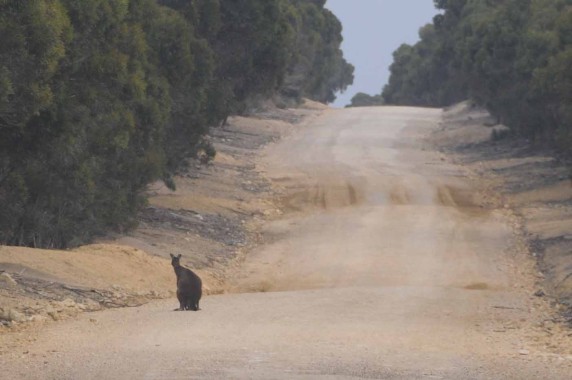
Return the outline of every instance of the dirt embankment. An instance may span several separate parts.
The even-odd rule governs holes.
[[[217,150],[215,160],[207,165],[192,162],[187,172],[176,179],[177,191],[170,191],[161,183],[150,185],[150,205],[140,214],[140,226],[129,234],[102,239],[95,244],[72,250],[60,251],[0,246],[0,332],[32,322],[40,322],[62,319],[84,311],[92,311],[113,307],[138,306],[152,299],[174,297],[175,276],[170,265],[169,253],[183,254],[183,264],[195,270],[202,278],[207,294],[225,292],[225,275],[257,240],[257,227],[262,219],[277,211],[270,201],[269,184],[256,170],[254,160],[262,146],[281,137],[322,112],[325,106],[307,101],[304,106],[297,109],[280,110],[270,106],[257,111],[255,116],[230,118],[228,126],[211,130],[211,139]]]
[[[496,125],[488,113],[465,102],[445,110],[442,128],[432,136],[432,141],[458,163],[468,168],[487,190],[485,204],[499,205],[514,214],[515,225],[532,255],[538,260],[538,286],[536,297],[549,297],[567,309],[565,315],[569,322],[572,321],[572,182],[570,176],[570,164],[560,160],[554,151],[540,149],[524,139],[504,138],[509,129],[501,125]]]

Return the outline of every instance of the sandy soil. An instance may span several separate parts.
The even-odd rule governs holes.
[[[260,145],[252,147],[247,155],[220,155],[230,171],[249,157],[252,168],[237,178],[244,192],[235,202],[245,220],[246,246],[237,248],[230,242],[240,238],[230,226],[226,237],[236,252],[212,265],[230,289],[230,293],[205,297],[201,313],[172,313],[173,300],[156,302],[137,308],[109,310],[55,324],[38,333],[26,332],[2,335],[1,368],[12,378],[94,379],[99,378],[335,378],[568,379],[572,369],[572,347],[570,331],[548,296],[534,296],[542,280],[528,242],[527,219],[497,191],[508,182],[478,171],[478,151],[469,148],[488,146],[473,128],[464,130],[465,125],[476,121],[460,112],[443,115],[440,110],[412,108],[383,107],[366,109],[326,110],[307,124],[289,129],[280,141],[267,145],[260,157],[255,153]],[[210,240],[214,222],[226,227],[235,216],[229,209],[232,199],[218,194],[215,187],[195,196],[174,196],[159,188],[146,217],[146,228],[163,228],[168,224]],[[147,244],[160,250],[159,257],[179,248],[175,240],[191,237],[174,233],[158,243],[147,237],[153,235],[144,229],[130,238],[134,246]],[[195,254],[189,258],[200,270],[202,256]],[[259,134],[242,129],[246,141]],[[184,252],[193,252],[193,243],[188,241]],[[238,182],[225,182],[221,189]],[[194,219],[208,222],[197,226]]]

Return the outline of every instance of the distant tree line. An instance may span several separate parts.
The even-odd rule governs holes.
[[[95,235],[112,230],[126,230],[136,225],[136,213],[145,203],[144,190],[150,182],[161,179],[173,187],[172,177],[202,145],[209,126],[218,125],[230,115],[244,112],[255,99],[280,94],[296,98],[307,97],[324,102],[333,101],[337,92],[353,82],[353,67],[345,61],[341,52],[341,25],[334,15],[324,8],[325,1],[311,0],[0,0],[0,244],[63,248],[87,242]]]
[[[444,106],[469,98],[488,109],[499,121],[508,126],[515,132],[532,140],[554,143],[568,153],[572,153],[572,0],[436,0],[435,5],[442,12],[434,18],[433,23],[421,28],[419,42],[412,46],[404,44],[395,51],[389,82],[383,90],[382,95],[385,101],[392,104],[432,106]]]
[[[362,107],[379,106],[385,103],[383,98],[381,94],[373,96],[362,92],[359,92],[354,95],[350,101],[350,104],[346,106],[346,108],[355,107]]]

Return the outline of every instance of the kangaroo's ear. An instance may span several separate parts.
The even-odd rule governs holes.
[[[171,258],[175,258],[175,257],[171,252],[170,254]]]
[[[181,258],[182,256],[182,254],[180,254],[179,253],[178,258]]]

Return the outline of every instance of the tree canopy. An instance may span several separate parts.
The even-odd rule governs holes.
[[[345,107],[360,107],[375,106],[379,106],[384,104],[384,98],[380,95],[371,96],[371,95],[365,93],[359,92],[352,97],[350,105]]]
[[[341,24],[324,6],[324,1],[280,0],[2,0],[0,4],[0,179],[0,243],[41,247],[68,247],[88,241],[95,235],[111,230],[125,230],[135,225],[137,212],[145,203],[144,190],[150,182],[161,179],[173,187],[172,176],[184,167],[187,160],[195,154],[210,126],[218,125],[230,114],[242,113],[253,100],[279,93],[331,102],[336,92],[351,84],[353,67],[345,61],[341,52]]]
[[[413,46],[404,45],[395,51],[389,82],[381,94],[387,103],[410,105],[443,106],[468,98],[485,107],[495,116],[514,131],[533,140],[554,143],[568,153],[572,152],[572,0],[507,0],[499,1],[477,0],[435,0],[435,6],[443,12],[434,18],[433,23],[420,29],[420,41]]]

